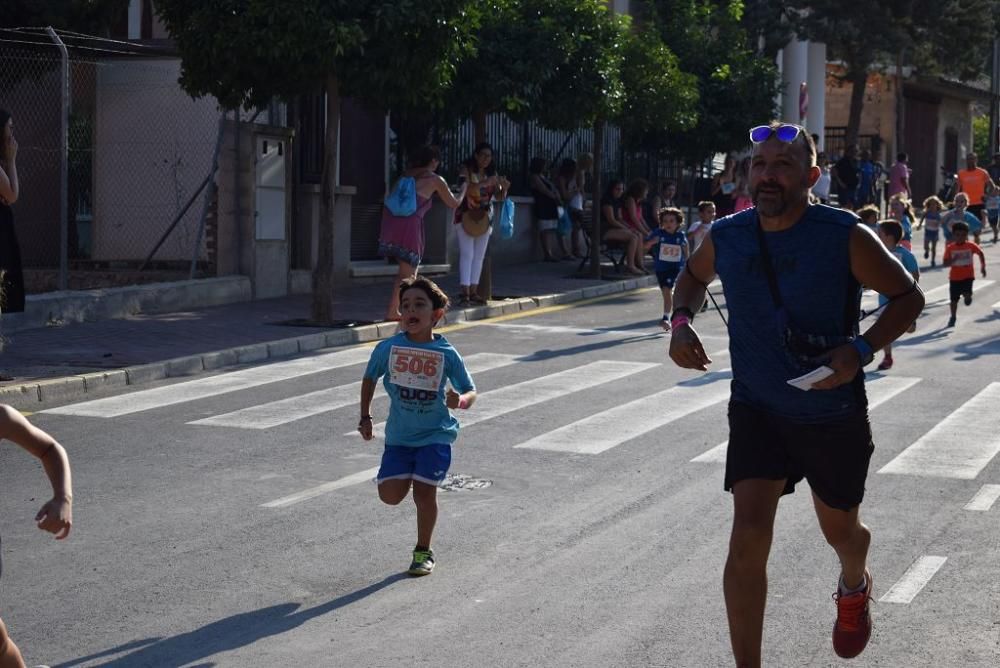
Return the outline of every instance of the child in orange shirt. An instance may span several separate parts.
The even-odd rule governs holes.
[[[977,254],[980,258],[981,270],[981,276],[986,277],[985,257],[983,252],[979,246],[968,241],[969,225],[962,221],[953,222],[951,228],[953,241],[947,244],[943,258],[943,264],[950,267],[949,273],[950,291],[950,309],[951,315],[947,326],[955,326],[958,302],[960,297],[964,297],[965,306],[971,305],[975,276],[973,254]]]

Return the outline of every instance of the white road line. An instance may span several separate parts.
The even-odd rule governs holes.
[[[991,306],[991,309],[996,310],[1000,310],[1000,302],[997,302]]]
[[[346,350],[253,367],[175,384],[107,398],[47,409],[41,412],[68,415],[109,418],[234,392],[265,384],[277,382],[347,366],[366,363],[371,354],[371,347],[359,347]]]
[[[731,373],[727,369],[710,373],[695,380],[684,382],[664,391],[617,406],[523,442],[513,447],[590,454],[598,454],[643,434],[661,427],[692,413],[724,400],[729,396]]]
[[[878,473],[888,473],[961,479],[975,479],[983,468],[1000,452],[1000,434],[992,420],[983,420],[982,416],[992,414],[1000,398],[1000,383],[993,382],[949,415],[882,468]]]
[[[900,579],[878,600],[879,602],[909,604],[931,579],[946,561],[947,557],[923,555],[911,565]]]
[[[326,483],[260,505],[266,508],[280,508],[285,507],[320,496],[326,493],[374,479],[379,469],[375,467],[345,477],[338,480]]]
[[[359,402],[361,382],[354,383],[300,395],[190,422],[188,424],[203,426],[219,426],[258,430],[270,428],[335,410]],[[469,371],[473,374],[513,364],[519,359],[517,356],[488,353],[480,353],[468,356],[465,360]],[[376,396],[384,395],[383,385],[378,384],[376,388]]]
[[[546,401],[558,398],[660,366],[656,364],[613,361],[597,361],[589,364],[544,376],[480,394],[472,408],[461,412],[459,416],[460,424],[464,427]],[[375,425],[374,434],[378,437],[384,437],[384,422]],[[356,430],[343,435],[358,437]]]
[[[888,376],[879,376],[866,379],[866,390],[869,401],[869,411],[920,382],[920,378]],[[700,455],[690,460],[691,462],[708,463],[725,463],[728,443],[728,439]]]
[[[975,496],[964,507],[965,510],[976,511],[989,511],[1000,496],[1000,485],[996,484],[987,484],[982,486]]]

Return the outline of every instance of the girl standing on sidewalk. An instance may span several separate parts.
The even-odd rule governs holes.
[[[398,273],[394,282],[385,320],[399,320],[399,287],[403,279],[416,277],[424,250],[424,217],[431,207],[434,194],[438,195],[445,205],[453,209],[459,207],[465,194],[465,184],[457,195],[453,195],[446,181],[436,172],[441,160],[439,148],[432,146],[423,146],[411,156],[408,169],[401,174],[399,178],[412,177],[415,181],[417,209],[411,216],[395,216],[387,207],[383,206],[379,247],[379,254],[388,258],[395,258],[398,265]]]
[[[492,230],[493,202],[505,200],[509,187],[509,181],[504,177],[498,175],[493,159],[493,147],[488,143],[484,142],[477,145],[473,154],[463,164],[459,173],[459,184],[468,187],[461,205],[457,210],[454,221],[459,244],[460,306],[464,306],[470,303],[485,304],[485,300],[477,292],[484,259]]]

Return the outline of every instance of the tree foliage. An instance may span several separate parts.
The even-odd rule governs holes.
[[[696,78],[698,83],[697,124],[688,130],[671,132],[668,138],[671,152],[697,164],[715,153],[732,151],[746,146],[746,128],[773,117],[778,87],[777,71],[772,59],[763,57],[750,42],[750,37],[743,23],[743,4],[738,0],[647,0],[644,16],[660,33],[664,42],[678,58],[678,67]]]
[[[842,61],[845,68],[844,76],[854,87],[847,132],[849,142],[856,141],[864,100],[863,91],[869,73],[901,61],[905,65],[913,65],[921,75],[951,75],[966,80],[982,73],[995,35],[1000,4],[994,0],[889,0],[877,2],[845,2],[841,0],[794,0],[788,4],[798,10],[791,13],[796,31],[805,38],[827,43],[829,59]]]
[[[157,0],[156,9],[183,56],[181,84],[192,96],[215,95],[226,107],[263,105],[273,97],[290,97],[312,90],[330,74],[336,75],[342,94],[361,98],[385,108],[395,105],[423,105],[436,100],[455,74],[456,63],[470,51],[471,35],[479,23],[478,12],[467,9],[469,0],[276,0]]]

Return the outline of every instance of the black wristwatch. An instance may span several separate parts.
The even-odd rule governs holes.
[[[851,341],[852,346],[857,350],[860,360],[860,366],[863,367],[871,363],[874,359],[874,351],[871,345],[863,335],[859,335]]]

